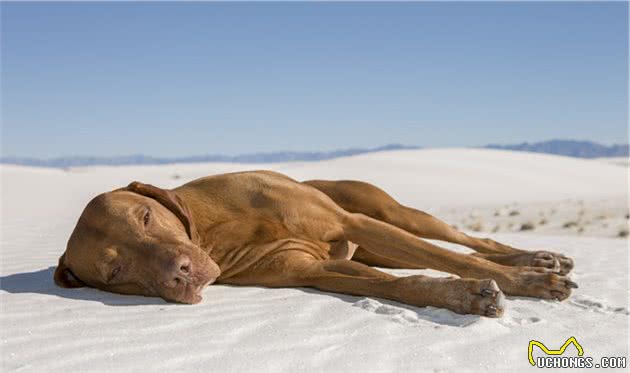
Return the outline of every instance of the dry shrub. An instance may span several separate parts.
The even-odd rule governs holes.
[[[479,232],[483,230],[483,225],[481,222],[477,221],[468,225],[467,228],[468,229],[475,232]]]
[[[522,231],[534,230],[535,226],[532,222],[524,222],[526,223],[522,223],[519,230]]]
[[[575,227],[579,224],[578,223],[574,221],[570,221],[568,222],[567,222],[563,224],[563,228],[570,228]]]

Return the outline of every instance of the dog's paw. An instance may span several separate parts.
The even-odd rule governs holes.
[[[531,262],[530,266],[537,267],[542,267],[547,268],[558,274],[562,275],[566,275],[573,269],[574,265],[574,261],[570,258],[562,254],[546,251],[532,251]]]
[[[521,255],[525,256],[523,265],[534,267],[540,267],[548,269],[553,272],[559,272],[561,267],[560,263],[552,253],[547,251],[532,251]]]
[[[401,285],[403,293],[407,294],[402,300],[406,303],[421,306],[432,306],[445,308],[460,314],[472,314],[490,317],[502,317],[506,306],[504,294],[494,280],[490,279],[456,278],[452,277],[444,278],[431,278],[421,275],[402,277],[396,281]]]
[[[574,267],[574,260],[562,254],[554,253],[553,254],[560,264],[560,267],[559,274],[564,275],[565,275],[571,272],[571,271]]]
[[[535,267],[521,267],[511,272],[506,278],[500,282],[501,289],[508,295],[533,297],[544,299],[553,299],[561,301],[567,299],[571,294],[572,289],[578,288],[577,284],[568,278],[547,268]]]
[[[504,265],[523,267],[539,267],[561,275],[566,275],[573,269],[574,263],[572,259],[560,254],[548,251],[525,251],[512,254],[476,254],[488,260]]]
[[[439,289],[445,302],[445,307],[450,309],[455,312],[462,314],[474,314],[489,317],[501,317],[505,309],[505,298],[497,283],[493,279],[449,278],[443,282],[443,289]]]
[[[470,313],[490,317],[500,317],[503,315],[505,308],[505,297],[495,281],[491,279],[485,279],[481,280],[464,280],[469,282],[469,294],[463,297],[462,305],[466,312],[464,313]]]

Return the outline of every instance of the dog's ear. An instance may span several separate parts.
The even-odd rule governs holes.
[[[69,267],[66,266],[65,261],[65,253],[59,258],[59,262],[54,274],[54,282],[59,286],[65,288],[74,288],[83,287],[86,285],[81,280],[76,277]]]
[[[134,181],[125,188],[120,189],[129,191],[154,199],[172,212],[183,224],[189,237],[195,244],[199,244],[199,236],[188,209],[180,197],[170,190],[166,190],[152,185]]]

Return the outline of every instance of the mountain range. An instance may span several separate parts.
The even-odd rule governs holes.
[[[299,161],[316,161],[381,151],[418,149],[422,147],[396,144],[391,144],[374,148],[354,148],[323,152],[297,152],[287,151],[283,152],[253,153],[233,156],[219,155],[206,155],[182,157],[155,157],[144,155],[136,155],[108,157],[74,156],[45,159],[22,157],[0,157],[0,163],[44,167],[62,168],[97,165],[150,165],[180,163],[224,162],[229,163],[265,163]],[[629,153],[629,144],[612,145],[608,146],[589,141],[582,141],[554,139],[542,142],[505,145],[490,144],[482,148],[510,150],[552,154],[583,158],[612,157],[627,157]]]
[[[555,139],[547,141],[534,143],[524,143],[509,145],[495,145],[493,144],[485,146],[486,148],[497,149],[521,151],[561,155],[582,158],[615,157],[627,157],[629,153],[629,148],[628,144],[619,144],[608,146],[588,141],[563,140]]]
[[[380,151],[414,149],[418,149],[421,147],[396,144],[391,144],[374,148],[354,148],[324,152],[295,152],[287,151],[283,152],[253,153],[233,156],[219,155],[206,155],[170,158],[141,155],[135,155],[111,157],[72,156],[47,159],[16,157],[0,157],[0,163],[44,167],[66,168],[71,167],[97,165],[151,165],[181,163],[197,163],[214,162],[237,163],[266,163],[300,161],[317,161]]]

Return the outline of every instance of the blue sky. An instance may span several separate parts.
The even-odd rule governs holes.
[[[628,36],[628,3],[421,3],[258,3],[100,3],[28,4],[2,3],[2,155],[48,157],[71,155],[109,156],[141,153],[156,156],[177,156],[214,153],[233,154],[282,150],[324,150],[352,147],[369,147],[392,143],[427,146],[467,146],[563,138],[586,139],[607,143],[627,143]]]

